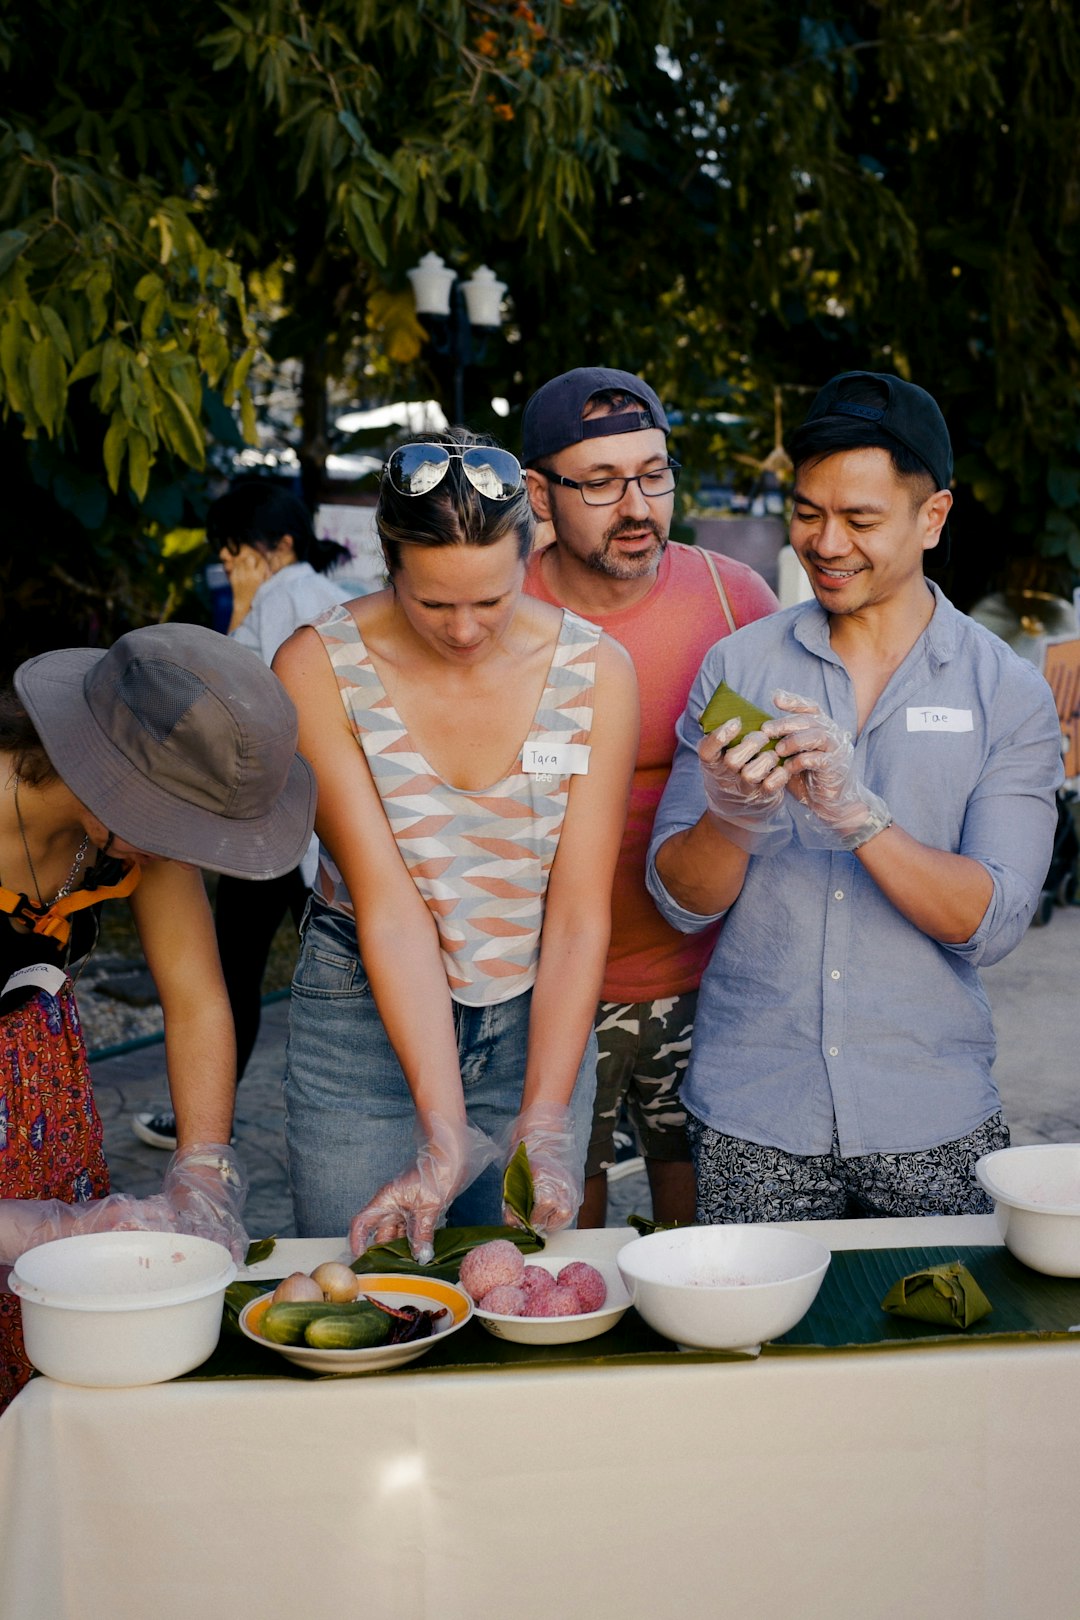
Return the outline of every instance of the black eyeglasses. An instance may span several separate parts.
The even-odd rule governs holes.
[[[541,467],[535,469],[550,481],[559,485],[578,490],[586,504],[593,506],[607,506],[619,503],[624,497],[630,483],[637,483],[642,494],[651,499],[671,493],[676,488],[682,465],[675,461],[670,461],[665,466],[638,475],[609,477],[579,482]]]
[[[442,482],[453,459],[461,460],[463,472],[473,488],[486,498],[498,501],[509,500],[520,491],[522,484],[521,466],[516,457],[506,450],[490,446],[474,446],[459,450],[449,450],[445,446],[429,443],[411,443],[399,447],[392,453],[385,466],[385,474],[393,488],[402,495],[416,497],[428,493]]]

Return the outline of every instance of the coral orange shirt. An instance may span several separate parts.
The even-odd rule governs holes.
[[[680,994],[697,988],[719,927],[692,935],[680,934],[661,917],[644,885],[645,864],[654,818],[671,766],[675,745],[675,728],[707,649],[731,632],[705,555],[700,549],[671,541],[664,552],[652,590],[627,609],[585,615],[626,648],[636,667],[641,703],[641,735],[625,833],[616,870],[612,906],[612,935],[602,993],[604,1001],[637,1003]],[[759,574],[744,564],[713,553],[737,627],[768,615],[778,607],[777,599]],[[529,559],[525,590],[538,598],[562,606],[546,587],[540,550]]]

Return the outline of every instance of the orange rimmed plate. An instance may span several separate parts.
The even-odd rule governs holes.
[[[240,1313],[239,1327],[248,1339],[300,1366],[316,1372],[346,1376],[398,1367],[420,1358],[437,1343],[466,1324],[473,1314],[473,1304],[467,1293],[457,1285],[437,1279],[399,1274],[363,1273],[359,1298],[367,1295],[393,1306],[413,1305],[424,1310],[444,1309],[447,1314],[435,1322],[431,1337],[394,1345],[373,1346],[357,1349],[317,1349],[304,1345],[283,1345],[267,1340],[258,1329],[272,1299],[271,1291],[249,1302]]]

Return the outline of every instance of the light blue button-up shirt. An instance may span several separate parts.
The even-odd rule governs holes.
[[[812,849],[801,844],[794,816],[788,843],[775,854],[751,857],[741,895],[731,907],[701,984],[688,1073],[681,1092],[688,1109],[717,1131],[801,1155],[829,1153],[835,1119],[842,1155],[921,1150],[957,1139],[976,1128],[1001,1106],[991,1072],[995,1049],[990,1009],[976,969],[1004,957],[1020,940],[1033,914],[1049,864],[1056,821],[1055,791],[1062,781],[1061,728],[1046,680],[997,637],[962,614],[934,587],[934,617],[882,693],[856,742],[856,762],[863,783],[884,799],[899,826],[922,843],[981,861],[993,880],[993,895],[977,931],[962,945],[940,945],[902,917],[853,855]],[[655,870],[655,852],[673,833],[695,825],[706,808],[697,751],[700,714],[720,679],[767,711],[778,687],[811,699],[854,736],[857,726],[854,683],[830,643],[828,617],[816,602],[779,612],[720,642],[707,654],[680,722],[673,770],[656,818],[646,880],[663,916],[689,933],[717,920],[687,912],[667,893]]]

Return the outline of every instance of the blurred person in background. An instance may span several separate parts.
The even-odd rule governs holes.
[[[244,480],[209,507],[206,534],[228,575],[232,598],[228,635],[270,664],[280,645],[299,627],[355,595],[355,590],[339,585],[326,573],[351,555],[344,546],[316,538],[307,511],[297,498],[266,478]],[[242,1078],[258,1035],[261,1015],[262,984],[275,934],[287,914],[298,929],[317,866],[317,842],[314,838],[299,865],[275,879],[256,883],[224,874],[218,880],[214,909],[217,942],[236,1034],[238,1081]],[[173,1151],[176,1146],[176,1118],[171,1108],[162,1104],[135,1113],[131,1124],[135,1134],[150,1146]]]

